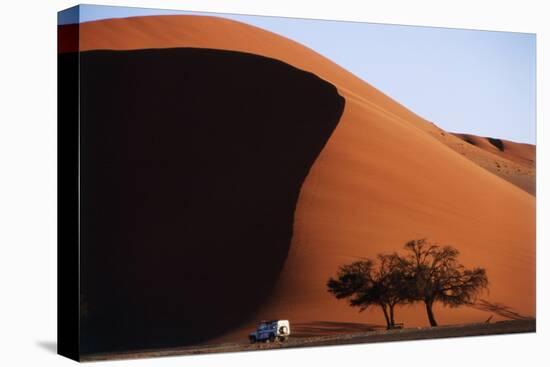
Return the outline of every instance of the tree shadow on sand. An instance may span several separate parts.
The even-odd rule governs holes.
[[[367,332],[376,330],[385,329],[384,325],[371,324],[365,323],[337,322],[326,321],[312,321],[314,322],[302,323],[297,323],[293,325],[293,336],[302,337],[320,336],[337,334]]]
[[[534,320],[534,317],[523,315],[515,311],[510,307],[503,304],[497,303],[491,303],[487,301],[482,299],[471,306],[474,308],[484,311],[491,312],[495,314],[509,319],[516,320]]]

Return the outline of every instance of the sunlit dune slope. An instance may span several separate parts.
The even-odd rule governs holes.
[[[489,151],[480,144],[470,145],[477,151],[463,155],[454,144],[463,141],[453,135],[452,145],[428,122],[329,60],[306,47],[280,36],[248,25],[220,18],[188,16],[155,16],[101,21],[81,24],[81,50],[186,47],[218,48],[254,53],[278,59],[315,74],[335,85],[346,100],[344,113],[335,131],[313,166],[301,190],[296,209],[291,247],[275,290],[247,325],[223,339],[234,340],[246,338],[245,330],[258,319],[284,318],[296,323],[313,323],[318,320],[383,323],[382,313],[376,309],[362,313],[333,298],[326,290],[326,280],[335,273],[338,266],[361,257],[372,257],[381,252],[398,251],[407,240],[425,237],[459,248],[464,265],[486,267],[490,282],[490,293],[483,296],[487,300],[504,304],[525,315],[535,315],[535,199],[526,185],[523,189],[494,174],[471,156],[483,152],[520,164],[525,155],[513,146],[508,155]],[[489,317],[489,313],[466,307],[450,309],[437,306],[435,316],[441,324],[483,321]],[[408,326],[427,324],[427,318],[421,305],[397,309],[397,320]]]

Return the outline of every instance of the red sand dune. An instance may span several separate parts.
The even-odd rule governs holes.
[[[486,151],[497,155],[501,157],[529,168],[535,168],[535,160],[536,150],[534,145],[513,142],[501,139],[497,139],[485,137],[481,137],[469,134],[451,134],[470,144]]]
[[[153,16],[99,21],[81,24],[81,50],[183,47],[199,47],[243,51],[279,59],[304,70],[312,72],[334,84],[346,99],[346,108],[338,126],[306,178],[297,204],[291,248],[275,291],[259,311],[243,329],[227,336],[222,340],[244,340],[246,330],[258,319],[285,318],[297,323],[314,325],[316,321],[383,323],[382,313],[377,309],[360,313],[327,293],[325,285],[328,278],[334,275],[338,266],[360,257],[374,257],[377,253],[399,250],[406,241],[424,237],[459,248],[464,265],[486,267],[490,282],[490,293],[483,297],[491,302],[503,304],[524,315],[535,316],[535,199],[528,184],[514,181],[514,174],[500,175],[479,162],[479,157],[496,157],[514,163],[534,179],[534,167],[528,163],[533,158],[534,148],[505,142],[505,152],[494,151],[476,138],[474,145],[460,147],[461,139],[451,135],[441,136],[442,131],[344,69],[308,48],[278,35],[244,24],[221,18],[189,16]],[[434,314],[441,324],[475,322],[486,320],[490,313],[466,307],[454,309],[437,307]],[[398,308],[396,318],[407,326],[428,324],[422,306]]]
[[[487,138],[466,134],[449,134],[443,135],[439,134],[439,138],[447,145],[484,168],[530,193],[535,196],[536,186],[536,173],[535,160],[536,150],[534,145],[518,143],[505,140]]]

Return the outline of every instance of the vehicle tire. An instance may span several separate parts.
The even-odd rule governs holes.
[[[279,329],[279,333],[282,334],[287,334],[288,330],[286,326],[281,326]]]
[[[266,339],[270,342],[275,342],[276,339],[275,334],[273,334],[273,333],[269,335],[269,339]]]
[[[250,336],[249,339],[251,344],[255,344],[257,340],[255,336]]]

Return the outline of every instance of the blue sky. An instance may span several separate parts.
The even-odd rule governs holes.
[[[503,32],[479,31],[366,23],[236,15],[136,8],[82,5],[79,18],[81,22],[109,18],[145,15],[178,14],[216,15],[248,23],[279,34],[306,45],[340,65],[445,130],[500,138],[534,144],[536,139],[535,93],[536,85],[536,39],[534,34]],[[61,13],[59,17],[60,24],[76,22],[77,16],[73,13]]]

